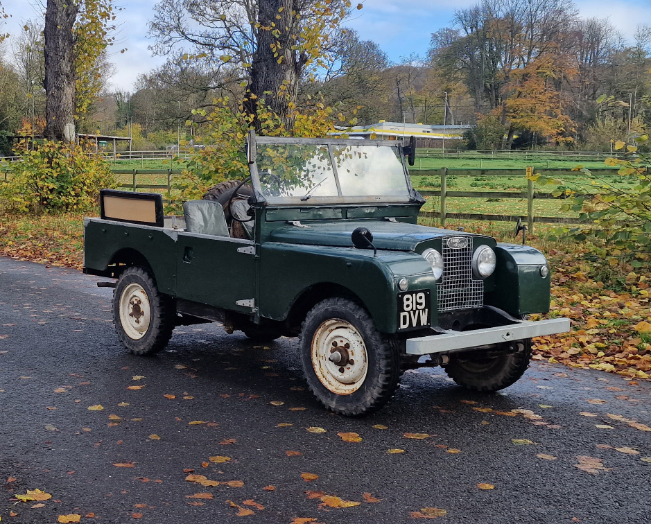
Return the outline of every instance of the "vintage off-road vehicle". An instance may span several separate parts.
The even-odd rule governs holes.
[[[253,340],[270,341],[281,336],[300,337],[299,356],[309,388],[325,407],[343,415],[360,415],[378,409],[392,397],[405,368],[439,364],[460,385],[479,391],[494,391],[511,385],[524,374],[531,356],[531,338],[569,331],[569,320],[560,318],[532,322],[525,319],[528,314],[548,312],[550,301],[550,270],[544,255],[528,246],[498,243],[490,237],[417,225],[417,217],[424,200],[411,186],[406,159],[413,165],[415,145],[403,146],[397,142],[332,139],[296,139],[256,137],[252,132],[246,141],[251,180],[184,205],[184,217],[163,217],[162,195],[103,190],[101,197],[101,218],[85,219],[85,272],[118,280],[99,284],[115,288],[113,306],[115,327],[121,343],[135,355],[150,355],[166,347],[175,326],[210,321],[222,322],[227,332],[240,331]]]

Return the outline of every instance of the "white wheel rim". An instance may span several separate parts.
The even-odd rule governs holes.
[[[359,389],[364,382],[368,371],[368,359],[366,347],[363,338],[357,329],[349,322],[339,319],[329,319],[321,324],[317,329],[312,339],[311,350],[312,365],[319,380],[329,391],[339,395],[350,395]]]
[[[136,283],[131,283],[125,287],[121,295],[119,306],[120,320],[125,333],[132,339],[138,340],[144,337],[149,327],[151,320],[151,309],[149,299],[143,287]]]

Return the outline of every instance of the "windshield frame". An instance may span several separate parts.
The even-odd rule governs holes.
[[[316,138],[260,137],[250,134],[247,140],[248,158],[249,166],[252,182],[258,201],[274,205],[308,206],[317,205],[350,204],[401,204],[412,203],[417,200],[417,195],[412,186],[404,156],[401,151],[399,156],[403,169],[407,190],[405,196],[322,196],[310,195],[309,199],[303,201],[301,196],[284,196],[278,197],[264,196],[258,172],[257,159],[257,145],[304,145],[327,146],[330,154],[331,164],[338,189],[340,189],[340,181],[337,169],[336,162],[332,162],[332,146],[378,147],[386,146],[394,148],[404,145],[399,141],[383,140],[366,140],[327,138]]]

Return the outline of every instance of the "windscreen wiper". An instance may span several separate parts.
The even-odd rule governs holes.
[[[328,177],[326,176],[308,191],[300,200],[302,201],[306,201],[311,197],[311,193],[321,185]]]

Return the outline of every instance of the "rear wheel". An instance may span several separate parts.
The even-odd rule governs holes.
[[[141,267],[130,267],[123,272],[114,291],[113,304],[114,323],[118,337],[123,346],[132,353],[138,355],[149,355],[154,354],[165,348],[171,337],[174,326],[174,308],[170,299],[158,291],[151,275]]]
[[[352,301],[341,298],[331,298],[318,303],[308,314],[303,324],[300,339],[301,359],[306,380],[311,391],[325,407],[339,414],[353,416],[368,414],[380,408],[390,400],[399,384],[400,370],[399,350],[396,345],[377,331],[369,314],[361,307]]]
[[[513,384],[520,379],[528,367],[532,355],[531,339],[516,342],[519,351],[515,353],[506,353],[488,358],[465,358],[461,356],[451,356],[450,362],[445,367],[445,371],[457,384],[472,390],[482,392],[489,392],[503,389]]]

